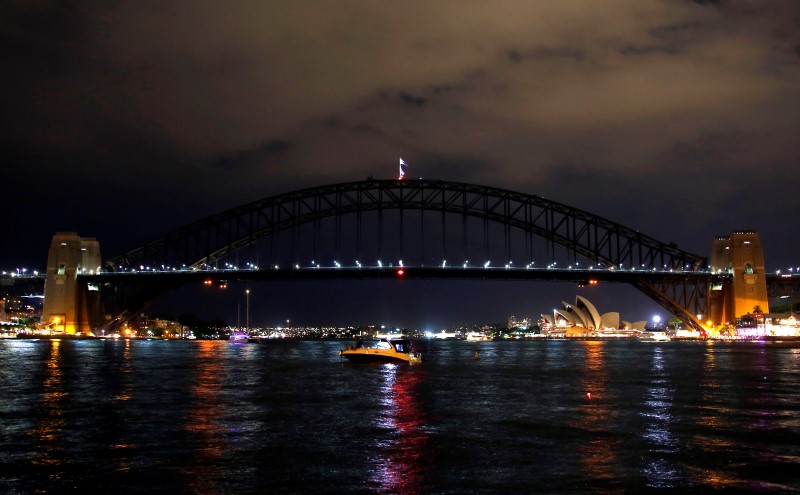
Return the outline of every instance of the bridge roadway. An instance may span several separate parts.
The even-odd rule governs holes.
[[[88,283],[111,283],[138,280],[163,281],[172,284],[234,281],[271,281],[345,279],[376,279],[399,278],[396,272],[398,267],[321,267],[317,266],[292,269],[258,269],[183,270],[87,273],[79,274],[78,278]],[[505,267],[472,267],[448,266],[444,267],[405,267],[404,278],[430,279],[498,280],[533,280],[587,283],[591,281],[629,283],[646,278],[664,281],[708,282],[725,280],[726,275],[716,275],[706,271],[690,272],[674,272],[662,271],[561,269]],[[787,275],[768,273],[766,277],[769,297],[800,297],[800,274]],[[5,275],[0,278],[0,288],[5,292],[17,292],[24,287],[26,293],[42,295],[45,278],[44,274],[17,276]]]
[[[171,283],[229,282],[250,280],[257,281],[290,281],[338,279],[450,279],[473,280],[524,280],[563,281],[590,284],[594,282],[616,282],[629,283],[646,279],[663,281],[674,280],[704,282],[727,279],[727,275],[718,275],[707,272],[682,272],[662,271],[561,269],[545,268],[436,266],[432,267],[396,266],[376,267],[305,267],[290,269],[240,269],[152,271],[84,273],[77,276],[86,283],[117,283],[136,280],[141,282],[162,280]]]

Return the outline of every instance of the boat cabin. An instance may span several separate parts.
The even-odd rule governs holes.
[[[390,341],[391,344],[397,352],[406,353],[411,353],[411,341],[404,339],[394,340]]]

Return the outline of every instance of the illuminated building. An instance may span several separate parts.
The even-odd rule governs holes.
[[[507,328],[511,329],[514,328],[518,328],[526,330],[531,326],[531,322],[529,318],[518,319],[513,315],[509,317],[507,324]]]
[[[646,321],[633,322],[621,321],[619,312],[609,312],[601,315],[592,303],[582,296],[577,296],[573,305],[562,300],[562,308],[553,310],[553,315],[541,315],[544,322],[544,332],[550,334],[563,334],[568,337],[573,336],[596,336],[611,335],[618,336],[631,334],[644,329]]]

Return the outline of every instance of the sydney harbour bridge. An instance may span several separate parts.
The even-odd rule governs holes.
[[[715,239],[711,263],[708,256],[689,252],[592,213],[537,196],[493,187],[436,180],[369,180],[310,188],[264,198],[199,220],[111,258],[101,259],[99,241],[66,232],[56,234],[50,247],[45,285],[43,323],[70,333],[86,333],[117,326],[165,292],[192,283],[222,285],[233,281],[256,280],[367,279],[394,277],[452,279],[571,281],[579,284],[624,283],[632,285],[694,329],[721,323],[752,309],[753,301],[765,308],[767,296],[797,293],[797,283],[766,275],[757,233],[745,230]]]

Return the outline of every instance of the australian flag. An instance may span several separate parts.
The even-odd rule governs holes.
[[[400,180],[404,179],[405,173],[404,167],[408,168],[408,164],[401,158],[399,160],[399,180]]]

